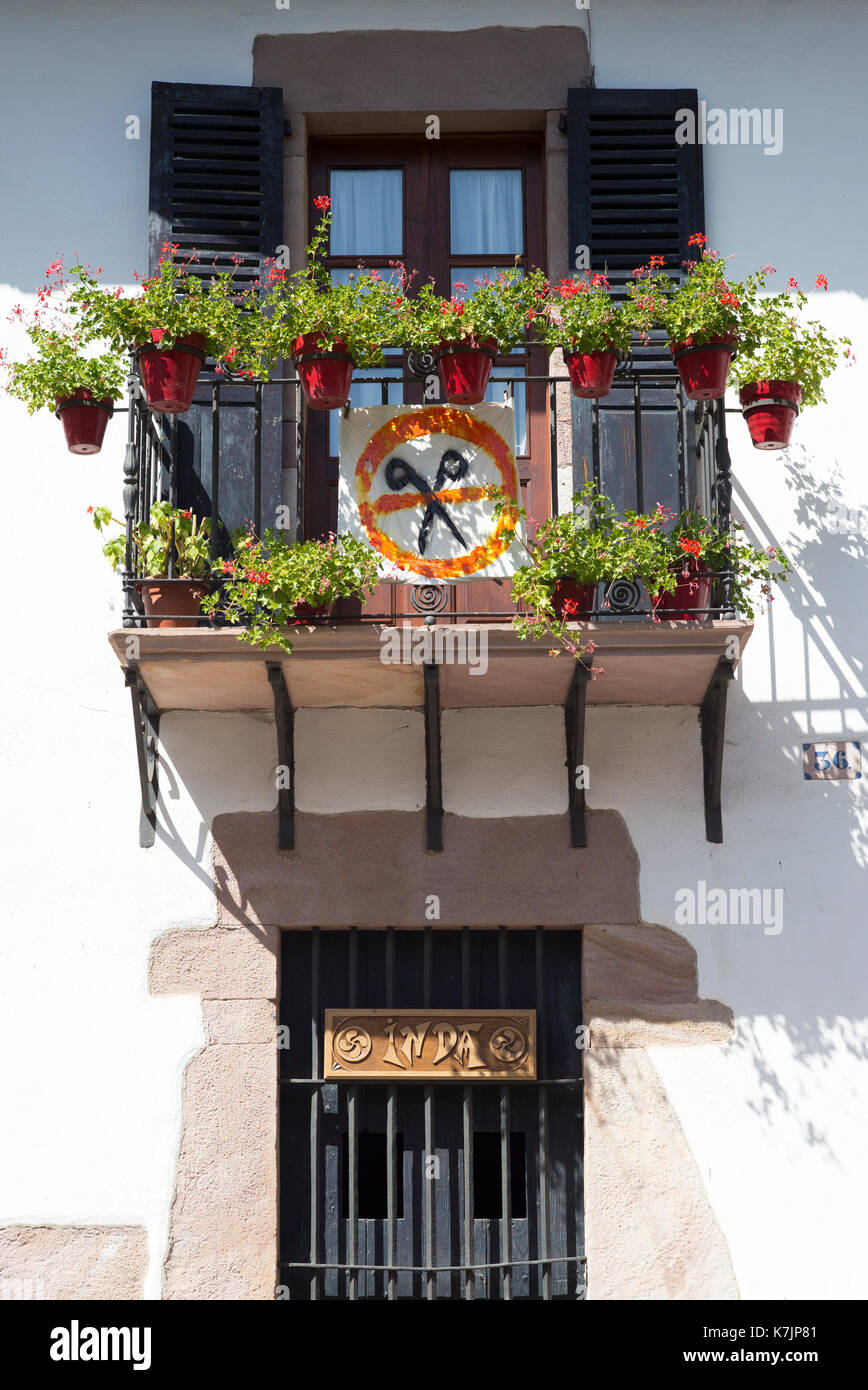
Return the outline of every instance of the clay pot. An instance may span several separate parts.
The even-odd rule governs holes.
[[[468,340],[452,343],[443,343],[433,352],[445,398],[451,404],[467,406],[478,404],[484,400],[491,369],[497,354],[497,343],[492,339],[486,339],[474,345]]]
[[[568,579],[558,579],[555,584],[553,595],[553,608],[558,619],[585,621],[589,620],[588,615],[595,608],[596,583],[583,583]]]
[[[146,578],[135,582],[135,586],[141,595],[146,617],[146,625],[150,628],[184,628],[198,625],[187,620],[201,617],[201,602],[211,590],[207,584],[189,580],[171,580],[152,578]]]
[[[578,397],[588,399],[600,398],[608,395],[611,390],[614,373],[619,359],[616,351],[603,350],[589,353],[572,353],[564,352],[564,357],[570,376],[573,394]]]
[[[296,604],[294,608],[295,622],[300,624],[316,622],[321,622],[329,617],[331,605],[320,605],[316,606],[301,602]]]
[[[88,391],[82,389],[65,398],[56,398],[56,414],[63,426],[69,452],[79,455],[92,455],[100,452],[108,420],[112,416],[114,408],[112,398],[97,399]]]
[[[678,581],[673,593],[661,592],[653,602],[654,613],[658,616],[668,620],[685,621],[702,621],[711,615],[704,611],[709,607],[714,574],[699,568],[698,562],[691,560],[687,566],[692,575],[688,580],[682,577],[685,566],[680,564],[677,568]]]
[[[802,395],[802,386],[796,381],[767,380],[748,384],[740,389],[739,398],[743,413],[755,448],[770,451],[786,448],[789,444],[793,425],[799,412]]]
[[[320,350],[319,345],[323,340],[323,335],[318,333],[307,333],[295,339],[292,355],[308,408],[321,411],[341,409],[346,405],[349,397],[354,364],[344,340],[336,338],[332,349],[327,352]]]
[[[152,411],[173,414],[184,413],[190,408],[201,368],[205,360],[205,338],[199,334],[191,334],[177,340],[171,348],[162,348],[155,344],[146,344],[137,348],[135,354],[140,370],[148,406]]]
[[[729,367],[733,353],[734,333],[721,334],[715,341],[692,345],[669,345],[687,397],[692,400],[714,400],[724,397]]]

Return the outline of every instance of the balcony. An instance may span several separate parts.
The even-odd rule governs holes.
[[[275,711],[280,762],[292,769],[293,712],[302,707],[417,707],[425,713],[428,775],[428,845],[442,847],[439,716],[441,708],[558,705],[564,707],[572,845],[586,843],[584,795],[572,772],[584,760],[585,704],[693,705],[699,712],[704,765],[706,832],[710,841],[721,841],[720,787],[727,684],[753,627],[732,610],[726,577],[720,580],[701,621],[653,622],[647,598],[638,586],[624,583],[598,589],[595,605],[575,626],[595,644],[593,658],[550,657],[547,643],[523,642],[510,626],[514,607],[474,609],[455,585],[451,597],[438,585],[381,585],[387,603],[339,605],[333,617],[294,630],[292,656],[239,644],[235,629],[201,617],[186,628],[148,629],[141,611],[132,543],[128,540],[122,628],[109,635],[131,690],[142,786],[142,843],[152,841],[156,807],[156,743],[161,712],[178,710]],[[190,418],[150,414],[136,375],[131,376],[124,498],[128,532],[162,498],[212,517],[212,557],[221,557],[227,531],[251,517],[259,531],[284,506],[299,540],[304,536],[307,416],[296,379],[244,383],[214,376],[203,379]],[[543,392],[548,416],[548,475],[553,513],[589,475],[623,506],[696,505],[721,529],[728,529],[731,488],[723,403],[695,404],[684,399],[675,373],[628,363],[621,366],[611,395],[598,403],[574,400],[567,376],[503,378],[494,387],[515,404],[518,392]],[[426,627],[426,635],[405,634],[402,660],[384,660],[384,638],[396,626]],[[294,799],[292,785],[280,791],[280,845],[292,847]],[[448,656],[462,639],[486,650],[486,674]],[[383,375],[361,382],[368,397],[388,404],[401,382]],[[291,501],[281,485],[288,476],[293,482]],[[407,378],[408,395],[420,383]]]

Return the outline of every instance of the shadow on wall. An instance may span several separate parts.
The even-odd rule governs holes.
[[[868,513],[847,511],[837,468],[824,478],[809,450],[796,444],[782,456],[785,484],[793,496],[796,537],[785,547],[794,569],[787,583],[787,600],[801,628],[801,662],[784,672],[776,667],[774,610],[770,615],[767,638],[771,702],[748,703],[738,690],[732,726],[739,730],[738,746],[731,755],[726,794],[728,824],[735,827],[741,818],[778,859],[771,876],[782,887],[783,931],[762,944],[776,953],[740,979],[735,1047],[747,1055],[755,1071],[758,1089],[745,1104],[771,1126],[784,1115],[799,1128],[803,1141],[837,1161],[816,1119],[811,1094],[846,1059],[868,1061],[868,1033],[864,984],[866,961],[857,905],[864,901],[868,863],[868,814],[861,782],[803,782],[803,742],[863,736],[863,757],[868,751],[863,733],[868,729],[865,616],[861,601],[868,558]],[[756,826],[755,781],[746,760],[757,750],[779,750],[778,767],[758,769],[767,784],[762,798],[771,815],[766,826]],[[779,543],[742,491],[733,502],[756,542],[760,536]],[[780,805],[783,826],[792,825],[795,784],[805,794],[797,811],[799,842],[790,844],[778,832],[774,809]],[[789,1072],[792,1061],[806,1070],[804,1094],[776,1069],[776,1055]],[[800,683],[804,698],[781,698]],[[749,964],[751,945],[745,945],[745,962]]]

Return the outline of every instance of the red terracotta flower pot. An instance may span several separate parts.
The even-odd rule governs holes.
[[[300,601],[294,606],[295,623],[308,623],[322,621],[328,618],[331,608],[329,604],[314,606]]]
[[[563,353],[570,376],[573,394],[578,397],[588,399],[599,398],[608,395],[611,390],[614,373],[618,362],[618,354],[610,349],[588,353]]]
[[[56,398],[56,414],[63,426],[69,452],[79,455],[92,455],[100,452],[108,420],[113,414],[113,402],[111,398],[96,399],[87,390],[77,390],[71,397]]]
[[[596,583],[583,583],[568,579],[558,579],[555,584],[553,595],[553,608],[558,619],[575,620],[579,621],[588,620],[588,615],[595,608]]]
[[[196,625],[187,620],[201,617],[201,601],[210,592],[208,584],[187,580],[169,580],[153,578],[146,578],[135,582],[135,586],[141,595],[146,616],[146,625],[150,628],[182,628]]]
[[[710,616],[706,611],[709,606],[714,574],[705,570],[700,570],[695,560],[691,560],[685,565],[679,565],[676,571],[678,578],[674,592],[661,592],[653,602],[653,608],[656,615],[670,620],[685,621],[701,621]],[[686,566],[690,571],[690,579],[683,579],[683,573]]]
[[[721,334],[715,341],[698,344],[685,344],[669,345],[687,397],[692,400],[712,400],[724,397],[735,334]]]
[[[442,344],[433,352],[445,398],[451,404],[468,406],[481,403],[484,399],[492,366],[497,354],[497,343],[492,339],[485,339],[473,346],[468,339],[461,342]]]
[[[205,338],[199,334],[191,334],[177,340],[173,347],[165,349],[153,344],[146,344],[138,347],[135,354],[139,365],[148,406],[152,411],[173,414],[184,413],[190,408],[201,368],[205,360]]]
[[[740,389],[739,398],[754,447],[763,450],[779,450],[788,447],[794,422],[798,414],[802,396],[802,386],[796,381],[767,380],[748,384]]]
[[[327,352],[320,349],[319,345],[323,340],[323,334],[310,333],[299,336],[293,346],[293,359],[304,393],[307,406],[313,410],[329,411],[344,408],[349,397],[354,364],[343,339],[335,339],[333,348]]]

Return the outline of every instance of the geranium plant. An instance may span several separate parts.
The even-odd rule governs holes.
[[[521,568],[513,578],[513,597],[531,610],[529,614],[517,614],[513,622],[521,636],[535,639],[548,635],[568,646],[568,621],[575,615],[567,599],[562,620],[555,615],[554,596],[557,580],[571,580],[581,584],[609,583],[620,578],[643,582],[653,603],[662,593],[673,593],[679,583],[703,573],[730,578],[730,603],[749,617],[754,617],[755,590],[770,600],[772,582],[785,580],[790,564],[778,547],[758,548],[746,540],[741,525],[734,521],[728,534],[720,531],[702,514],[689,510],[677,515],[660,504],[650,514],[627,511],[619,516],[611,500],[589,483],[573,499],[574,510],[545,520],[527,546],[530,564]]]
[[[604,274],[586,272],[579,276],[564,280],[552,287],[541,300],[533,324],[536,335],[550,350],[558,348],[571,353],[590,353],[611,350],[625,356],[629,350],[635,315],[632,302],[617,302],[612,295],[609,280]]]
[[[652,256],[647,265],[635,268],[629,292],[637,327],[647,336],[653,326],[663,327],[671,345],[698,345],[738,336],[741,323],[763,283],[763,272],[756,273],[739,282],[731,281],[727,274],[727,259],[706,245],[706,236],[696,232],[688,240],[696,249],[698,259],[685,262],[686,276],[681,284],[662,269],[666,260],[661,256]]]
[[[802,313],[808,302],[807,296],[791,276],[787,289],[754,302],[744,320],[740,355],[730,366],[730,382],[739,388],[760,381],[796,382],[802,387],[801,406],[812,406],[825,401],[823,385],[842,357],[852,358],[850,338],[830,336],[819,321],[804,321]],[[827,277],[821,274],[816,277],[816,289],[828,290]]]
[[[99,284],[99,272],[79,263],[70,268],[70,311],[78,315],[82,331],[86,336],[107,338],[115,348],[148,345],[169,349],[182,339],[197,335],[204,339],[205,349],[215,360],[231,363],[242,351],[256,331],[256,317],[247,311],[246,303],[229,271],[202,274],[192,268],[201,265],[195,251],[178,258],[178,244],[166,242],[154,274],[143,279],[134,271],[134,278],[140,281],[140,292],[128,295],[120,288],[111,290]]]
[[[10,395],[22,401],[30,414],[42,408],[54,409],[57,402],[73,397],[77,392],[84,391],[97,400],[122,398],[126,375],[126,364],[121,354],[111,350],[95,355],[87,355],[78,336],[58,329],[46,328],[37,323],[29,325],[26,331],[37,354],[26,361],[7,362],[4,353],[0,349],[0,364],[5,370],[5,386]]]
[[[175,557],[175,577],[200,580],[208,578],[211,572],[210,543],[211,523],[209,518],[198,518],[188,509],[173,508],[166,500],[152,503],[148,523],[140,522],[132,527],[132,539],[143,576],[150,578],[168,578],[172,553]],[[126,529],[124,523],[113,516],[110,508],[97,506],[88,509],[97,530],[102,532],[111,522],[121,528],[121,532],[107,541],[102,549],[115,571],[124,564],[126,551]]]
[[[281,358],[292,356],[298,339],[311,333],[319,336],[318,348],[327,353],[341,343],[359,369],[382,365],[384,348],[399,344],[398,314],[410,276],[398,265],[394,275],[385,275],[377,269],[353,271],[346,283],[333,283],[326,261],[331,220],[331,200],[325,195],[314,200],[321,216],[306,253],[306,267],[292,274],[272,260],[267,261],[258,322],[249,340],[239,351],[239,360],[267,378],[269,365]]]
[[[68,286],[61,258],[49,264],[42,285],[37,289],[35,306],[28,312],[19,303],[9,315],[10,322],[22,326],[37,352],[26,360],[12,361],[5,350],[0,349],[0,367],[3,371],[3,384],[9,394],[23,402],[31,414],[42,408],[54,409],[57,402],[87,391],[96,400],[117,400],[122,396],[126,373],[124,356],[101,340],[102,335],[85,332],[82,325],[70,320]]]
[[[378,581],[379,560],[373,549],[353,537],[332,535],[327,539],[292,543],[282,531],[266,530],[261,538],[251,528],[233,535],[234,558],[219,562],[214,573],[221,582],[221,591],[203,602],[203,612],[218,614],[232,624],[244,624],[237,637],[242,641],[261,648],[276,646],[289,653],[293,648],[288,629],[302,621],[297,612],[299,604],[314,608],[330,608],[340,597],[363,597],[372,591]]]
[[[500,354],[507,354],[525,343],[529,325],[535,324],[547,283],[541,270],[533,270],[527,275],[517,266],[500,271],[494,280],[487,275],[455,283],[453,296],[445,299],[430,281],[423,284],[413,299],[404,301],[401,314],[401,342],[423,352],[442,345],[464,342],[475,348],[489,340],[493,340]]]

